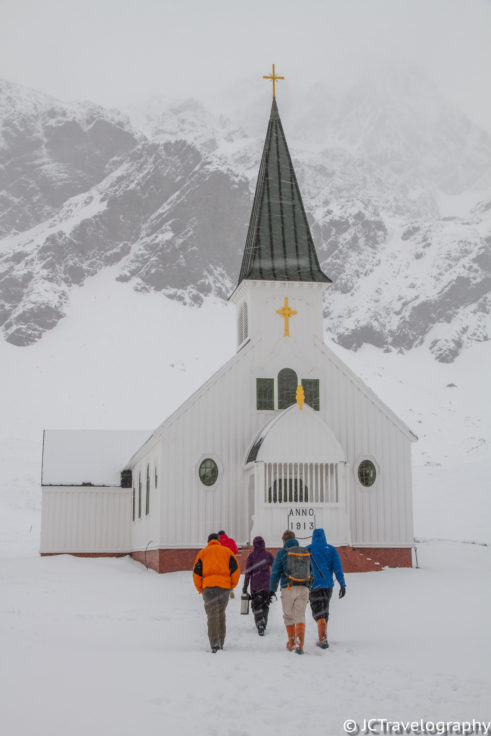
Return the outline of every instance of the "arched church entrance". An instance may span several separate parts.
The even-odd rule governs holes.
[[[346,486],[346,457],[344,451],[331,430],[315,411],[305,404],[302,409],[296,404],[282,412],[271,420],[256,437],[249,451],[245,468],[249,519],[250,540],[258,534],[264,537],[270,546],[279,546],[283,531],[287,528],[295,532],[296,537],[306,544],[310,542],[313,530],[318,527],[324,528],[331,542],[337,545],[350,544]]]

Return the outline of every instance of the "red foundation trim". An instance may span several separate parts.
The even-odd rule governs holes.
[[[64,554],[68,554],[72,556],[89,558],[110,557],[123,557],[128,556],[129,552],[113,553],[86,553],[64,552],[57,552],[55,553],[40,553],[40,556],[55,556]]]
[[[370,557],[374,560],[378,561],[382,567],[385,566],[392,568],[401,567],[411,568],[413,566],[412,561],[412,548],[364,548],[356,548],[356,550],[365,556]]]
[[[412,553],[410,548],[354,548],[346,546],[338,548],[344,573],[379,571],[385,566],[392,567],[412,567]],[[192,570],[196,556],[200,548],[189,549],[168,549],[150,550],[146,552],[134,552],[130,554],[135,560],[160,573]],[[252,551],[253,547],[242,547],[237,556],[241,571],[244,572],[248,554]],[[281,548],[268,548],[273,555]]]

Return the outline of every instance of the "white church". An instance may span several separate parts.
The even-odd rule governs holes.
[[[329,542],[338,548],[346,571],[376,570],[384,566],[411,566],[413,542],[411,444],[417,437],[336,355],[324,341],[323,294],[331,280],[321,271],[274,96],[238,284],[230,299],[237,309],[237,347],[235,355],[151,434],[127,431],[45,431],[43,445],[41,555],[66,553],[89,556],[129,555],[160,572],[191,569],[197,550],[204,546],[209,532],[224,529],[247,552],[254,536],[262,535],[271,551],[280,547],[283,530],[291,528],[303,545],[309,543],[314,528],[324,527]]]

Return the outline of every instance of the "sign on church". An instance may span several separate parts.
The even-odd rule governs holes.
[[[310,537],[313,531],[316,527],[316,523],[315,510],[311,507],[306,506],[302,507],[291,507],[288,513],[287,528],[294,532],[297,537],[302,538],[302,534],[306,537]]]

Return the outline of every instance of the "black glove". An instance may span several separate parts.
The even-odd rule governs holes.
[[[346,594],[346,587],[341,587],[339,591],[339,597],[340,599],[344,597]]]
[[[246,597],[250,600],[251,599],[251,595],[248,592],[247,588],[245,586],[242,591],[242,594],[248,596]]]
[[[270,604],[275,601],[277,600],[277,598],[276,594],[272,591],[270,591],[269,594],[269,602]]]

